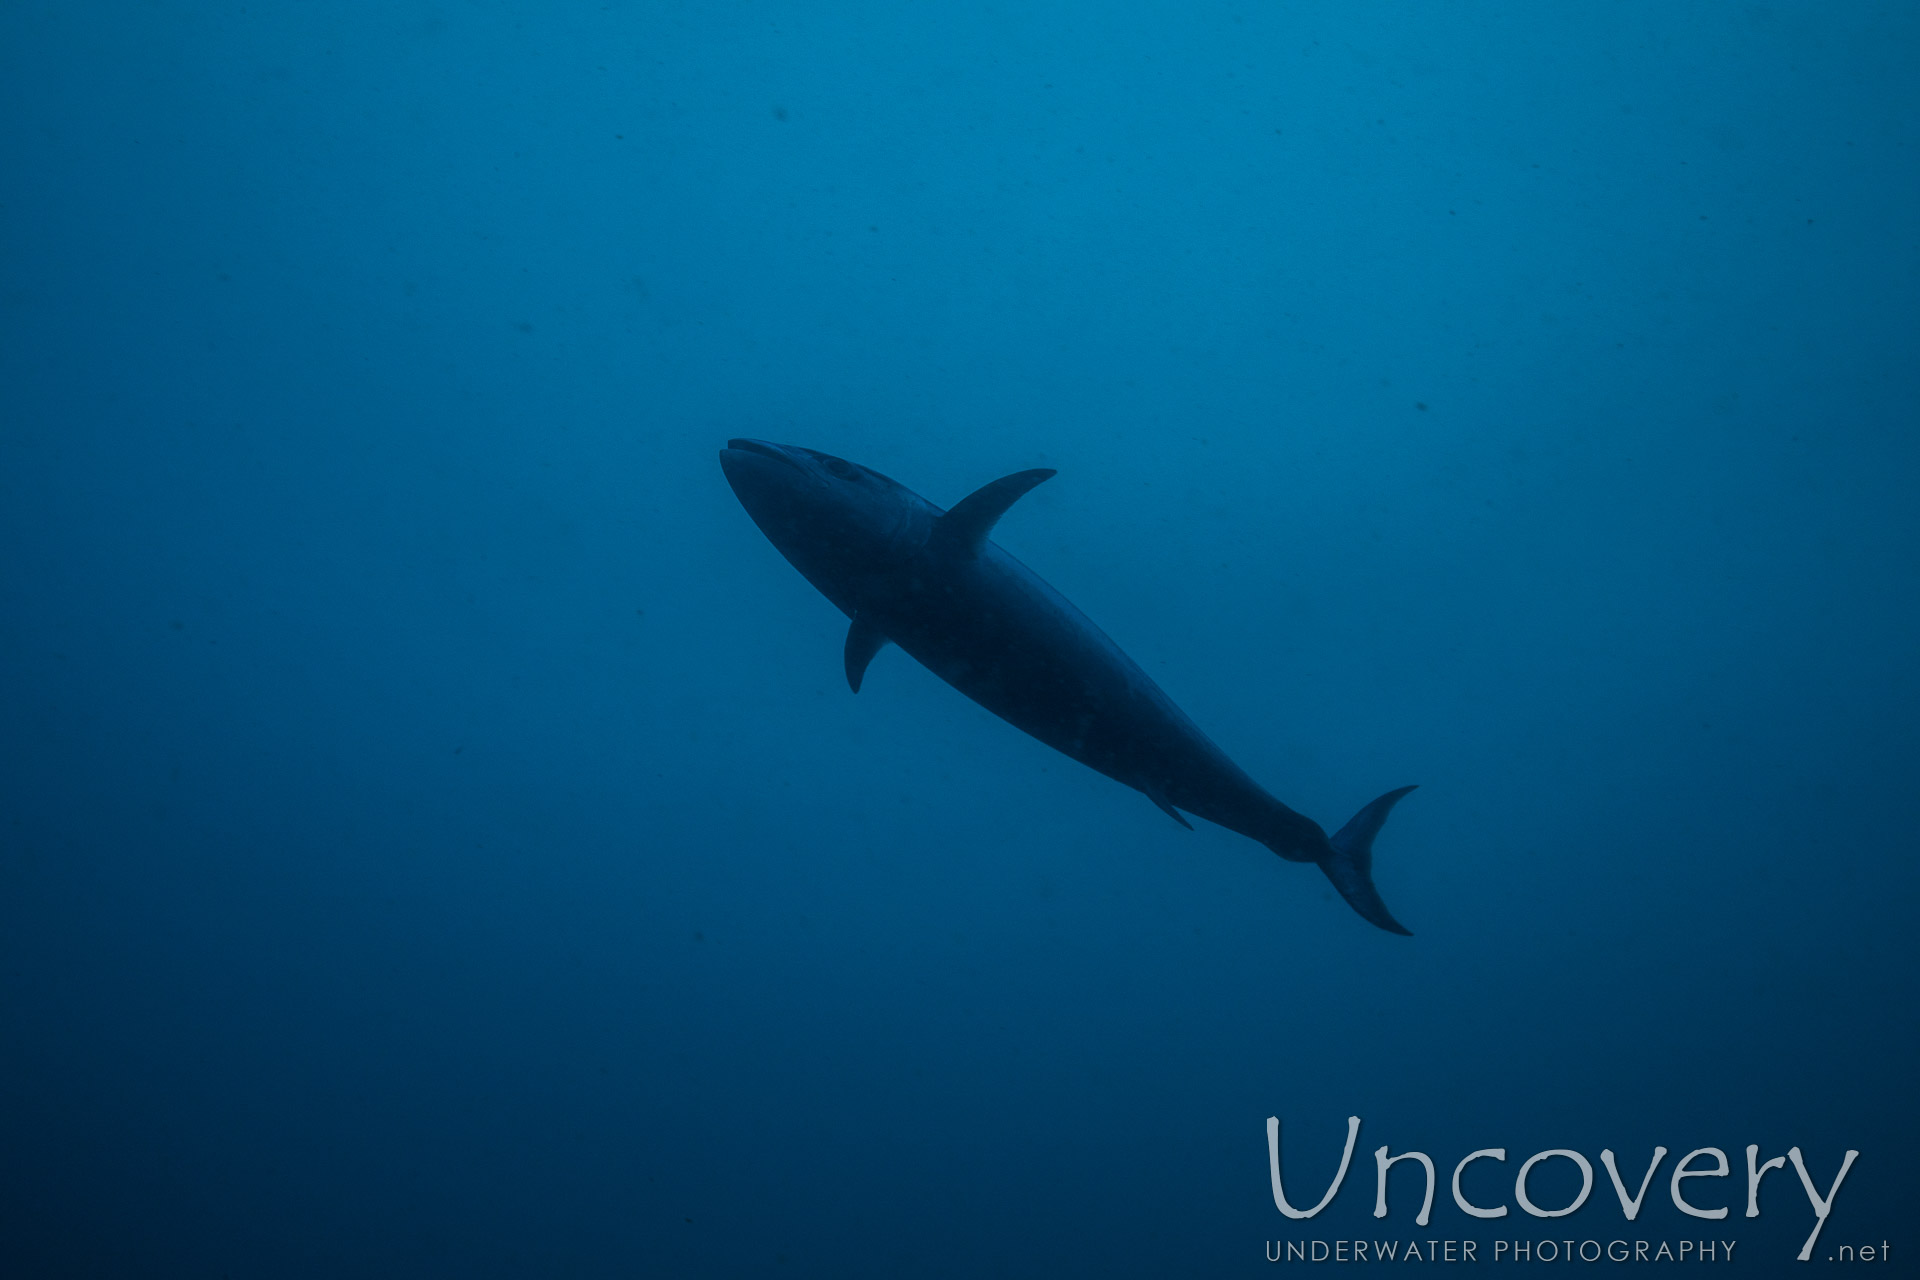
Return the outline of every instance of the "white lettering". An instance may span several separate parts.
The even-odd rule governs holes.
[[[1590,1163],[1580,1153],[1566,1149],[1554,1149],[1537,1153],[1522,1165],[1516,1180],[1515,1195],[1520,1207],[1533,1216],[1543,1218],[1555,1218],[1573,1213],[1585,1203],[1593,1187],[1593,1171]],[[1526,1191],[1528,1175],[1534,1166],[1544,1160],[1556,1156],[1568,1158],[1574,1161],[1581,1170],[1583,1181],[1581,1191],[1570,1205],[1560,1210],[1548,1211],[1540,1209],[1529,1200]]]
[[[1482,1158],[1490,1158],[1504,1162],[1506,1158],[1506,1149],[1483,1149],[1471,1153],[1458,1164],[1453,1172],[1451,1183],[1452,1193],[1457,1205],[1467,1214],[1482,1219],[1494,1219],[1506,1216],[1509,1209],[1504,1205],[1489,1210],[1472,1205],[1465,1199],[1461,1186],[1461,1174],[1469,1163]]]
[[[1839,1188],[1859,1152],[1849,1149],[1846,1153],[1839,1171],[1830,1187],[1825,1201],[1820,1198],[1808,1173],[1799,1147],[1790,1147],[1788,1155],[1796,1170],[1816,1213],[1816,1225],[1799,1254],[1798,1260],[1805,1261],[1810,1258],[1811,1251],[1828,1215]]]
[[[1386,1195],[1389,1169],[1392,1165],[1405,1160],[1417,1160],[1424,1168],[1426,1175],[1425,1195],[1422,1207],[1415,1220],[1417,1225],[1423,1227],[1428,1224],[1435,1191],[1436,1175],[1434,1164],[1427,1155],[1416,1151],[1388,1158],[1388,1146],[1382,1145],[1375,1153],[1377,1165],[1377,1201],[1373,1216],[1380,1219],[1388,1215]]]
[[[1279,1122],[1277,1117],[1270,1117],[1267,1122],[1267,1129],[1272,1193],[1277,1207],[1285,1216],[1296,1220],[1314,1217],[1330,1203],[1342,1184],[1347,1173],[1361,1123],[1359,1116],[1351,1116],[1348,1121],[1348,1130],[1345,1147],[1337,1173],[1327,1192],[1311,1210],[1296,1210],[1288,1203],[1283,1190],[1280,1168],[1279,1149]]]
[[[1756,1164],[1759,1148],[1757,1144],[1750,1144],[1746,1149],[1749,1195],[1745,1217],[1756,1217],[1761,1215],[1757,1200],[1761,1181],[1768,1172],[1783,1167],[1786,1163],[1786,1157],[1775,1157],[1762,1164]]]
[[[1726,1218],[1728,1209],[1704,1210],[1692,1206],[1683,1196],[1680,1184],[1683,1178],[1727,1176],[1731,1170],[1725,1153],[1718,1148],[1701,1148],[1690,1153],[1677,1165],[1670,1182],[1671,1197],[1675,1205],[1685,1213],[1698,1218],[1714,1220]],[[1711,1170],[1692,1170],[1688,1167],[1695,1158],[1704,1155],[1712,1155],[1716,1161],[1716,1167]]]
[[[1640,1186],[1638,1195],[1629,1200],[1622,1180],[1616,1167],[1614,1153],[1610,1148],[1602,1151],[1601,1160],[1608,1173],[1619,1198],[1627,1221],[1634,1221],[1640,1211],[1648,1187],[1655,1171],[1669,1149],[1656,1145],[1652,1160]]]

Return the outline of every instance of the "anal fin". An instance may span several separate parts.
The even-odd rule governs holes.
[[[1192,830],[1191,824],[1187,820],[1168,800],[1164,788],[1157,786],[1143,786],[1142,790],[1156,806],[1184,828]]]
[[[846,675],[851,691],[857,694],[861,687],[865,671],[872,660],[888,642],[888,638],[870,621],[861,616],[854,616],[847,634],[843,655]]]

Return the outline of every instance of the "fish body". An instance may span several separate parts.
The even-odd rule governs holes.
[[[1105,633],[1045,581],[988,537],[993,525],[1018,498],[1056,473],[1050,470],[1023,471],[992,482],[946,510],[869,468],[815,450],[737,438],[721,454],[722,469],[749,515],[787,559],[850,619],[843,661],[849,685],[858,693],[867,665],[891,642],[963,694],[1043,743],[1144,795],[1183,826],[1189,813],[1255,840],[1286,860],[1316,863],[1358,913],[1382,929],[1405,935],[1371,882],[1371,844],[1388,812],[1412,787],[1399,788],[1375,799],[1334,835],[1272,796],[1234,763]]]

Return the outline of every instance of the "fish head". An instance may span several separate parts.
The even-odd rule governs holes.
[[[719,453],[723,472],[743,507],[769,540],[817,587],[844,607],[848,584],[906,562],[925,544],[936,510],[912,491],[874,470],[820,451],[754,439],[735,438]]]

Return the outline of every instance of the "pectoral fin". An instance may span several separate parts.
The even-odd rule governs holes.
[[[860,615],[852,620],[845,642],[844,655],[845,672],[851,690],[857,694],[861,687],[865,671],[874,657],[888,642],[887,637],[877,627]]]
[[[1058,473],[1052,469],[1035,469],[1012,474],[991,482],[959,501],[936,521],[932,538],[969,556],[977,554],[992,528],[1013,503],[1039,484]]]

